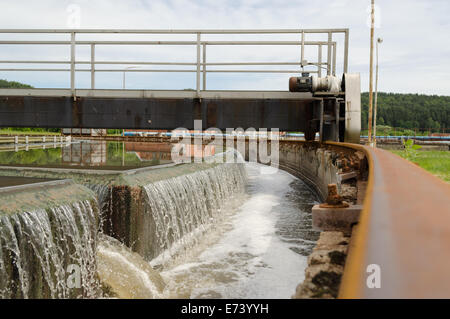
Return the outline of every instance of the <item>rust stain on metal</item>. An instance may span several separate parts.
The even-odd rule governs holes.
[[[217,127],[217,105],[213,102],[209,102],[207,105],[207,127]]]
[[[369,158],[370,168],[369,181],[358,230],[353,236],[345,271],[340,298],[450,298],[450,278],[448,271],[450,263],[450,186],[421,168],[387,151],[363,147]],[[372,264],[380,265],[381,272],[381,288],[371,289],[366,286],[367,273],[366,268]]]
[[[74,127],[81,128],[82,126],[82,112],[80,102],[82,101],[79,99],[72,99],[72,120]]]
[[[193,116],[194,120],[202,120],[202,104],[200,100],[201,99],[194,99],[193,110]]]

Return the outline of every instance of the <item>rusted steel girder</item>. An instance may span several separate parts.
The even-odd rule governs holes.
[[[98,128],[149,129],[172,129],[179,128],[194,129],[194,120],[202,120],[203,129],[214,127],[224,130],[228,128],[277,128],[283,131],[303,131],[307,126],[307,115],[313,112],[306,110],[313,107],[313,99],[294,100],[290,99],[174,99],[150,98],[102,98],[78,97],[75,102],[71,97],[5,96],[1,96],[0,101],[0,127]]]

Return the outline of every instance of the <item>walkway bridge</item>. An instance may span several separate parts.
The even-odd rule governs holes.
[[[360,123],[360,92],[358,75],[347,74],[349,29],[303,29],[299,30],[0,30],[0,73],[17,76],[17,72],[50,72],[56,76],[70,75],[70,88],[0,89],[0,126],[9,127],[119,128],[138,129],[172,129],[179,128],[194,129],[194,120],[202,120],[204,129],[214,127],[224,130],[228,128],[276,128],[282,131],[304,131],[308,139],[314,139],[316,132],[320,133],[321,139],[354,142],[359,141]],[[165,90],[96,89],[96,75],[108,73],[123,73],[123,87],[126,73],[155,73],[176,77],[179,73],[195,73],[195,89]],[[208,90],[207,75],[219,73],[225,76],[231,74],[282,74],[294,76],[290,89],[296,92],[282,91],[272,91],[212,90]],[[144,48],[163,46],[185,53],[186,58],[195,53],[190,62],[168,61],[154,61],[151,56],[141,60],[121,59],[97,59],[96,50],[116,57],[123,47]],[[215,47],[226,49],[228,57],[240,50],[256,47],[260,50],[272,49],[280,59],[276,61],[222,61],[213,55],[210,61],[206,56]],[[46,48],[45,53],[35,53],[33,59],[17,60],[17,46],[32,53],[35,48]],[[49,59],[51,50],[62,46],[67,48],[68,57],[62,59]],[[90,73],[90,88],[78,88],[76,78],[83,74]],[[286,62],[286,47],[296,47],[298,55]],[[85,60],[78,58],[82,49],[90,51],[90,60]],[[340,51],[338,45],[339,38],[343,42]],[[342,62],[338,63],[337,56],[342,57]],[[184,40],[172,40],[175,36]]]
[[[1,74],[23,72],[49,72],[70,74],[70,88],[0,89],[0,127],[58,127],[155,129],[194,128],[194,119],[202,119],[205,128],[277,128],[281,131],[303,131],[309,140],[319,131],[322,140],[331,140],[336,142],[312,143],[296,141],[281,141],[282,158],[281,167],[293,173],[300,172],[315,159],[299,157],[301,147],[310,152],[324,147],[339,153],[361,152],[367,164],[365,179],[367,186],[359,222],[354,228],[340,292],[341,298],[387,298],[450,297],[450,186],[422,169],[388,152],[359,145],[360,121],[360,99],[359,76],[348,74],[348,29],[327,30],[48,30],[0,30],[5,37],[0,42]],[[192,90],[157,90],[97,89],[95,85],[96,73],[132,72],[155,72],[175,74],[179,72],[196,73],[196,87]],[[290,74],[296,76],[290,83],[291,91],[224,91],[207,89],[207,73],[271,73]],[[196,54],[192,62],[108,60],[96,60],[96,49],[103,46],[114,48],[121,46],[183,46],[195,48]],[[211,46],[274,46],[279,48],[279,57],[283,56],[283,47],[294,46],[298,48],[299,57],[297,61],[283,62],[258,61],[230,62],[210,62],[205,56]],[[18,60],[12,57],[6,58],[10,46],[44,46],[50,49],[54,46],[66,46],[70,54],[67,60],[46,60],[38,56],[33,60]],[[296,41],[278,40],[258,41],[216,40],[204,39],[209,35],[233,36],[265,34],[279,36],[287,34],[297,36]],[[188,35],[195,38],[189,41],[169,40],[103,40],[105,34],[112,36],[121,35]],[[379,265],[381,280],[381,288],[370,288],[367,284],[369,265]],[[344,36],[342,71],[338,73],[337,55],[338,47],[335,37],[338,33]],[[77,88],[75,78],[80,73],[90,73],[90,88]],[[90,60],[77,60],[76,49],[82,46],[90,49]],[[317,60],[306,60],[305,50],[309,46],[317,48]],[[68,65],[68,68],[24,68],[19,65]],[[123,69],[129,65],[153,67],[166,65],[167,69]],[[323,152],[316,156],[317,164],[329,178],[333,178],[320,161]],[[333,75],[342,80],[337,89],[330,90]],[[314,79],[321,89],[316,90],[305,72],[318,75]],[[48,40],[46,36],[56,34],[70,37],[64,40]],[[24,34],[33,37],[25,40],[7,39]],[[325,35],[326,40],[309,40],[311,35]],[[78,39],[86,35],[98,37],[93,39]],[[249,69],[229,69],[244,66]],[[316,81],[326,75],[326,80]],[[293,70],[281,67],[291,66]]]

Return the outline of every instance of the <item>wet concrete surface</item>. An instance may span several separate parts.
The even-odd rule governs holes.
[[[2,176],[0,176],[0,188],[11,186],[15,186],[29,184],[52,181],[53,179],[40,178],[22,177]]]

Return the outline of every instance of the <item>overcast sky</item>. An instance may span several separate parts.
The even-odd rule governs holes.
[[[72,1],[50,0],[29,1],[21,0],[10,1],[0,0],[0,28],[67,28],[69,24],[77,23],[73,19],[73,8],[80,8],[80,28],[183,29],[320,28],[350,28],[349,71],[361,73],[362,90],[368,90],[369,51],[368,0],[288,0],[205,1],[183,0],[129,0],[125,1],[87,0]],[[380,75],[379,90],[389,92],[420,93],[450,95],[450,17],[450,0],[377,0],[377,23],[376,36],[385,39],[380,48]],[[289,74],[275,75],[254,74],[247,76],[231,74],[212,74],[208,83],[208,89],[287,89]],[[212,48],[207,55],[210,61],[235,61],[241,59],[257,61],[265,60],[288,61],[299,61],[298,48],[228,48]],[[177,47],[154,49],[133,47],[125,50],[99,49],[97,59],[142,60],[160,60],[195,61],[195,50]],[[195,87],[195,74],[136,74],[127,75],[127,88],[183,88]],[[68,48],[44,48],[40,50],[16,46],[0,46],[0,59],[68,59]],[[68,87],[68,75],[63,73],[20,73],[0,72],[0,78],[22,81],[40,87]],[[97,87],[104,88],[108,87],[119,88],[123,85],[122,73],[97,75]],[[89,87],[89,73],[77,75],[77,87]],[[77,52],[77,59],[89,60],[89,52],[81,48]],[[0,34],[2,39],[15,37]]]

